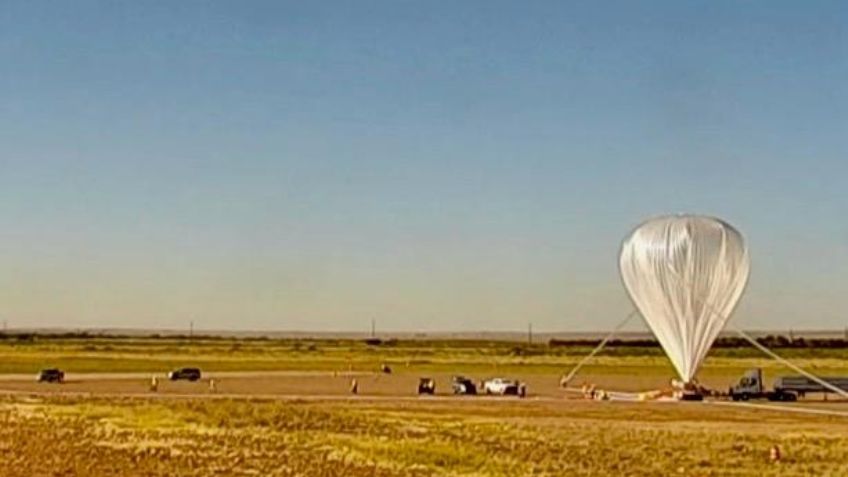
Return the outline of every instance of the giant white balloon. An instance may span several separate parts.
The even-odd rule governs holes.
[[[725,326],[746,286],[750,267],[749,256],[743,236],[732,226],[716,218],[690,215],[660,217],[650,220],[637,227],[623,243],[619,262],[622,279],[630,297],[666,353],[683,381],[690,382],[694,377],[713,343]]]

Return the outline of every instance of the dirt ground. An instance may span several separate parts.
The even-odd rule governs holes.
[[[159,386],[155,392],[151,390],[151,375],[142,373],[98,374],[68,374],[65,383],[38,383],[31,377],[19,375],[0,375],[0,394],[43,396],[58,395],[93,397],[171,397],[213,398],[314,399],[371,399],[404,401],[425,398],[417,396],[418,379],[424,375],[410,372],[380,373],[299,372],[228,372],[208,373],[198,382],[170,381],[163,375],[157,376]],[[644,391],[668,388],[667,380],[659,375],[605,374],[587,374],[574,379],[567,390],[559,386],[560,375],[532,373],[507,376],[527,384],[527,399],[557,402],[584,400],[583,396],[577,391],[583,383],[590,383],[609,391]],[[513,396],[454,396],[451,387],[452,373],[430,373],[425,376],[436,380],[436,397],[466,400],[515,400]],[[810,395],[794,406],[806,408],[812,406],[848,413],[848,403],[834,396]],[[354,397],[349,390],[353,379],[358,382],[358,393]],[[793,406],[788,404],[763,402],[753,404],[772,406]],[[467,375],[476,382],[493,377]],[[214,391],[210,386],[210,380],[214,380]]]
[[[351,380],[356,379],[360,395],[391,396],[416,396],[419,378],[428,377],[436,380],[436,395],[452,395],[451,383],[452,373],[420,373],[398,372],[390,374],[374,373],[328,373],[324,372],[270,373],[253,372],[247,373],[232,372],[228,373],[209,373],[197,382],[171,382],[161,375],[157,377],[159,381],[158,393],[171,394],[210,394],[209,378],[215,380],[216,393],[254,395],[350,395]],[[52,393],[132,394],[149,393],[152,374],[127,373],[119,375],[68,374],[63,384],[38,383],[31,377],[17,376],[4,378],[0,375],[0,390]],[[657,389],[667,386],[667,380],[658,376],[642,376],[606,374],[579,376],[571,384],[578,387],[586,381],[607,389],[638,391]],[[531,373],[505,376],[526,383],[529,396],[562,397],[564,392],[559,385],[560,375]],[[476,382],[495,377],[488,375],[484,376],[466,375]]]

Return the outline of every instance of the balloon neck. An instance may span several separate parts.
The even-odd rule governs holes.
[[[688,381],[675,379],[671,379],[671,384],[673,388],[683,390],[695,390],[699,388],[699,385],[696,379],[693,378]]]

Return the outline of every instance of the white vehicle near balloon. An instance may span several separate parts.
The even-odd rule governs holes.
[[[729,224],[717,218],[694,215],[677,215],[654,218],[638,226],[623,242],[619,262],[621,277],[631,299],[667,355],[686,389],[694,389],[696,375],[712,345],[730,318],[746,286],[750,268],[749,254],[742,234]]]
[[[482,383],[482,389],[485,394],[506,395],[518,395],[520,390],[520,384],[518,381],[501,378],[488,379]]]

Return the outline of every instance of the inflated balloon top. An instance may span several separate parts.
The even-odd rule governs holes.
[[[677,215],[654,218],[637,227],[623,243],[619,262],[622,279],[630,297],[668,356],[683,382],[691,382],[711,347],[729,319],[745,288],[749,274],[750,262],[744,238],[735,228],[723,221],[712,217],[692,215]]]

